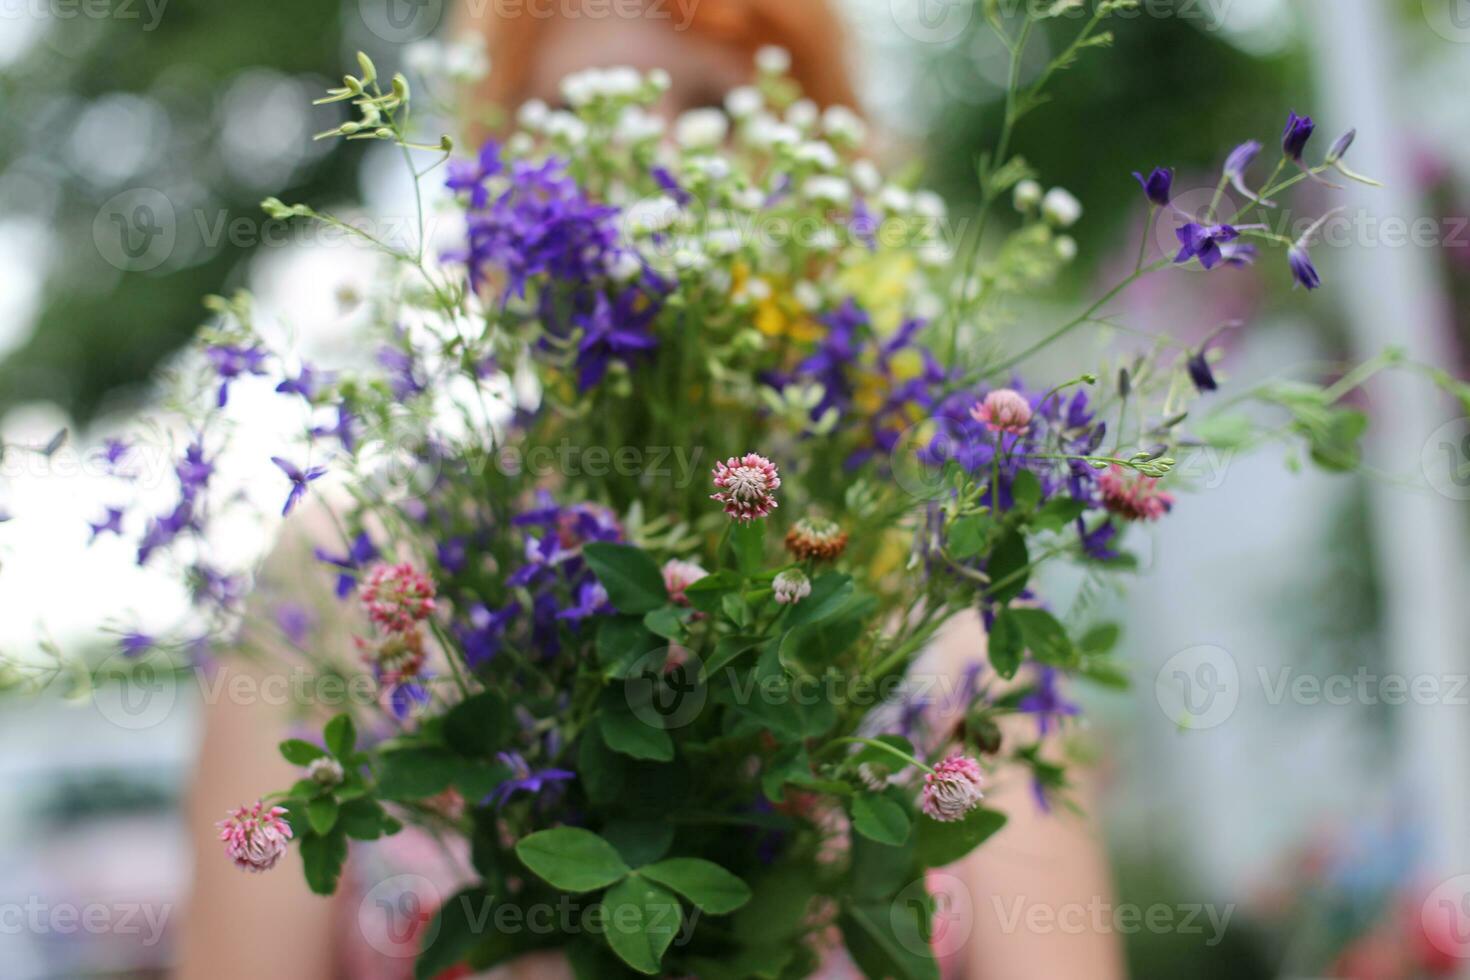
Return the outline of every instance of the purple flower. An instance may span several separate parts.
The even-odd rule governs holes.
[[[1229,225],[1204,226],[1195,222],[1191,222],[1176,230],[1176,236],[1183,247],[1175,258],[1175,263],[1185,263],[1196,257],[1204,268],[1209,271],[1226,258],[1221,246],[1234,240],[1239,236],[1238,230]]]
[[[91,533],[89,544],[93,542],[101,535],[105,533],[112,533],[119,536],[123,535],[122,520],[125,513],[123,509],[115,507],[107,507],[105,517],[100,522],[89,522]]]
[[[119,465],[131,450],[131,445],[122,440],[110,437],[104,440],[102,448],[98,455],[110,473],[115,473]]]
[[[1237,191],[1252,201],[1256,201],[1266,206],[1274,206],[1273,202],[1263,200],[1244,184],[1244,174],[1263,148],[1261,142],[1250,140],[1236,147],[1227,158],[1223,170],[1224,174]]]
[[[1186,363],[1188,373],[1197,390],[1202,394],[1218,390],[1218,385],[1207,359],[1205,348],[1201,349],[1191,354]]]
[[[155,550],[170,544],[186,530],[198,529],[194,517],[194,507],[192,498],[185,496],[171,512],[150,521],[138,546],[137,565],[145,565]]]
[[[1315,123],[1310,116],[1299,116],[1291,110],[1283,135],[1282,146],[1284,154],[1290,159],[1300,164],[1306,145],[1315,131]]]
[[[573,321],[584,331],[577,350],[578,381],[579,391],[586,392],[602,381],[612,361],[628,363],[658,347],[650,325],[660,310],[660,304],[637,287],[624,290],[615,302],[599,291],[593,296],[591,311],[573,316]]]
[[[452,574],[457,574],[463,571],[467,563],[467,547],[465,539],[461,537],[455,537],[440,543],[436,546],[437,559],[440,566],[446,571]]]
[[[674,176],[667,168],[660,165],[652,168],[650,172],[656,184],[678,203],[680,207],[687,207],[694,198],[682,187]]]
[[[315,615],[307,606],[294,602],[282,602],[275,608],[275,621],[284,636],[296,646],[302,646],[310,633],[315,627],[317,620]]]
[[[453,627],[460,644],[467,664],[473,671],[493,659],[500,650],[506,629],[522,610],[519,604],[514,602],[503,609],[493,611],[482,604],[474,606],[469,613],[467,622]]]
[[[400,720],[407,719],[416,706],[428,705],[431,696],[424,686],[416,681],[400,681],[392,684],[389,696],[389,707],[394,716]],[[421,673],[419,677],[428,677],[428,673]]]
[[[1150,202],[1160,207],[1168,207],[1171,202],[1171,193],[1174,174],[1172,169],[1156,168],[1146,177],[1137,171],[1133,174]]]
[[[314,467],[303,470],[291,462],[280,457],[271,457],[271,461],[287,476],[291,484],[291,488],[282,510],[282,516],[289,515],[301,498],[308,492],[309,484],[327,473],[327,467]]]
[[[175,467],[175,472],[180,484],[183,499],[192,501],[206,487],[214,472],[214,463],[206,458],[201,436],[195,439],[186,450],[184,457]]]
[[[314,427],[311,434],[316,437],[332,436],[336,438],[348,453],[353,452],[355,447],[354,427],[357,417],[351,410],[349,404],[345,401],[336,406],[337,417],[335,425]]]
[[[1235,267],[1248,267],[1254,263],[1258,255],[1258,248],[1252,243],[1232,242],[1221,246],[1221,251],[1225,264]]]
[[[457,192],[468,193],[470,206],[475,209],[484,208],[488,202],[488,191],[485,185],[487,179],[503,172],[504,166],[500,156],[500,146],[496,141],[490,140],[483,144],[475,161],[451,160],[448,165],[447,187]]]
[[[155,648],[157,641],[153,636],[139,631],[133,631],[122,636],[119,641],[119,647],[124,656],[131,658],[136,658]]]
[[[288,378],[284,380],[276,387],[275,392],[283,394],[297,394],[309,401],[314,398],[321,383],[324,379],[309,363],[303,363],[300,371],[295,378]]]
[[[268,357],[267,352],[256,346],[225,345],[210,345],[205,352],[221,382],[218,392],[217,405],[222,408],[228,403],[229,384],[242,375],[262,375],[266,373],[264,365]]]
[[[314,554],[317,560],[333,565],[340,569],[336,589],[336,593],[339,598],[344,598],[352,592],[357,583],[356,573],[379,557],[379,553],[365,531],[356,536],[345,555],[335,556],[321,549],[315,549]]]
[[[378,364],[388,372],[390,388],[395,398],[400,401],[423,393],[426,389],[425,383],[419,378],[415,361],[411,352],[390,346],[385,346],[379,349],[376,357]]]
[[[1118,534],[1118,528],[1111,519],[1105,520],[1095,528],[1089,531],[1084,520],[1079,517],[1076,523],[1083,552],[1094,561],[1107,562],[1119,558],[1121,554],[1114,545]]]
[[[1355,140],[1357,134],[1355,129],[1350,129],[1333,143],[1327,155],[1325,162],[1330,165],[1335,164],[1344,156]]]
[[[1045,665],[1041,670],[1037,686],[1017,702],[1017,711],[1036,715],[1039,736],[1045,737],[1061,718],[1080,714],[1080,708],[1062,697],[1058,684],[1059,674],[1055,668]]]
[[[1315,290],[1321,286],[1320,276],[1313,263],[1309,252],[1304,244],[1299,242],[1288,249],[1288,263],[1292,274],[1297,283],[1309,290]]]
[[[575,773],[555,768],[532,771],[524,758],[520,754],[512,752],[501,752],[496,758],[511,771],[511,776],[482,800],[482,805],[492,805],[498,808],[504,805],[515,793],[522,792],[538,797],[549,785],[576,779]]]
[[[576,603],[572,606],[562,610],[557,615],[557,619],[565,621],[576,622],[598,615],[607,615],[615,612],[609,601],[608,594],[600,582],[593,579],[582,584],[576,592]]]

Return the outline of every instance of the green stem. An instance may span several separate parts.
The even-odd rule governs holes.
[[[933,773],[933,768],[890,744],[874,739],[853,736],[840,738],[828,743],[817,754],[824,754],[831,748],[847,744],[860,744],[882,750],[902,760],[907,764],[915,766],[926,772]]]

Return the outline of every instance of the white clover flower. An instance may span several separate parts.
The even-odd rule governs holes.
[[[588,104],[597,96],[597,76],[600,72],[596,69],[588,69],[568,76],[561,81],[560,89],[563,97],[569,105],[580,106]]]
[[[676,224],[680,216],[680,207],[677,201],[666,195],[658,195],[635,202],[623,212],[623,218],[626,228],[635,235],[662,232]]]
[[[528,155],[535,149],[535,142],[532,136],[526,132],[515,132],[507,142],[507,150],[513,156],[523,157]]]
[[[634,98],[641,94],[645,83],[643,78],[637,70],[628,66],[615,66],[605,70],[602,79],[602,95],[612,98]]]
[[[795,156],[798,162],[813,165],[825,170],[836,170],[840,164],[840,160],[835,150],[828,144],[822,141],[812,140],[800,144],[795,151]]]
[[[917,318],[932,321],[937,320],[944,314],[944,305],[942,299],[937,295],[931,292],[920,293],[915,299],[913,311]]]
[[[882,177],[877,167],[870,160],[858,160],[851,167],[851,177],[855,185],[865,194],[869,195],[877,193],[882,185]]]
[[[462,84],[478,81],[486,77],[490,72],[491,60],[486,52],[484,36],[473,32],[446,46],[444,62],[444,72],[449,79]]]
[[[907,214],[913,207],[914,203],[913,196],[905,189],[896,185],[889,185],[883,189],[879,199],[880,205],[889,212],[895,214]]]
[[[722,157],[715,156],[699,157],[688,161],[689,167],[712,181],[723,181],[731,176],[732,170],[730,163]]]
[[[838,142],[848,146],[858,146],[867,139],[867,124],[856,112],[845,106],[835,105],[828,108],[822,116],[822,125],[825,133]]]
[[[727,95],[725,101],[725,108],[730,117],[737,119],[744,119],[764,109],[764,99],[759,90],[752,86],[742,86],[731,90]]]
[[[708,256],[691,248],[680,248],[675,253],[673,257],[674,266],[681,271],[688,272],[698,272],[707,269],[710,263]]]
[[[743,187],[731,194],[731,201],[737,207],[746,211],[757,211],[763,208],[766,195],[757,187]]]
[[[588,136],[588,128],[586,123],[576,116],[568,112],[559,110],[549,113],[544,125],[545,134],[551,139],[561,141],[571,146],[579,146],[585,142]]]
[[[768,45],[760,48],[756,53],[755,62],[758,69],[761,73],[771,75],[783,75],[791,69],[791,55],[786,49],[773,45]]]
[[[547,104],[539,99],[532,99],[524,103],[520,108],[517,114],[518,123],[523,129],[534,132],[540,131],[545,125],[550,115],[550,110]]]
[[[823,305],[823,299],[819,288],[812,282],[808,280],[800,280],[793,288],[793,295],[799,305],[808,312],[817,312]]]
[[[785,118],[788,123],[804,132],[812,129],[818,121],[820,111],[816,103],[809,99],[800,99],[788,107]]]
[[[421,77],[432,77],[439,74],[445,55],[443,45],[435,39],[429,38],[410,43],[404,50],[404,65],[408,70]]]
[[[628,282],[636,278],[642,273],[643,265],[636,253],[629,251],[620,251],[609,259],[608,264],[609,275],[618,282]]]
[[[721,257],[727,257],[734,254],[740,250],[742,243],[742,236],[740,230],[733,228],[711,230],[705,237],[705,247],[710,254]]]
[[[803,186],[803,193],[806,198],[816,202],[837,205],[844,205],[850,202],[852,195],[851,184],[843,177],[819,175],[808,178]]]
[[[931,268],[942,268],[954,261],[954,252],[947,244],[941,241],[931,241],[919,247],[918,254],[920,261],[925,265]]]
[[[913,197],[915,213],[926,219],[934,221],[943,221],[947,215],[947,207],[941,197],[934,192],[925,190],[916,192]]]
[[[766,280],[758,278],[752,278],[745,284],[744,293],[750,298],[756,301],[763,301],[769,299],[772,294],[772,288]]]
[[[768,114],[762,113],[752,117],[746,127],[746,141],[755,148],[772,149],[781,146],[793,146],[801,141],[801,132],[794,127],[781,122]]]
[[[816,229],[812,234],[808,245],[814,250],[824,252],[836,251],[841,247],[842,242],[836,230],[828,224]]]
[[[1074,195],[1062,188],[1054,188],[1046,194],[1041,206],[1043,216],[1049,222],[1058,228],[1070,228],[1081,218],[1083,211],[1082,205]]]
[[[1042,186],[1035,180],[1028,179],[1018,182],[1013,191],[1013,203],[1016,210],[1024,213],[1036,207],[1042,200],[1044,192]]]
[[[654,93],[659,94],[665,93],[670,89],[672,82],[671,76],[665,69],[655,68],[648,73],[646,77],[647,82]]]
[[[633,145],[647,142],[661,138],[666,130],[666,124],[662,118],[651,114],[637,106],[628,106],[620,116],[616,125],[615,134],[616,139],[625,145]]]
[[[687,149],[705,149],[717,147],[726,140],[729,130],[729,121],[722,111],[714,109],[698,109],[681,114],[675,125],[675,138],[678,144]]]
[[[1055,239],[1053,247],[1058,258],[1065,263],[1069,263],[1075,259],[1078,253],[1078,244],[1071,236],[1062,235]]]

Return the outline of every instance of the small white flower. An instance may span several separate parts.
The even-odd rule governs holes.
[[[616,128],[616,138],[623,144],[631,145],[643,143],[659,139],[664,134],[666,127],[664,120],[647,112],[638,106],[628,106],[620,116]]]
[[[801,141],[801,132],[796,128],[781,122],[766,114],[762,113],[752,118],[748,125],[746,136],[747,141],[756,148],[774,149],[783,146],[793,146]]]
[[[809,312],[816,312],[823,306],[823,299],[820,291],[816,285],[808,280],[801,280],[793,287],[793,294],[798,303]]]
[[[842,242],[836,230],[829,225],[824,225],[813,232],[808,245],[814,250],[821,252],[828,252],[835,251],[841,247]]]
[[[724,257],[734,254],[740,250],[742,242],[742,237],[739,229],[729,228],[713,230],[707,234],[705,240],[706,248],[712,255]]]
[[[515,132],[507,142],[507,149],[510,155],[518,157],[528,156],[535,148],[534,138],[527,132]]]
[[[919,216],[932,221],[943,221],[947,214],[947,206],[939,195],[931,191],[919,191],[914,194],[914,210]]]
[[[918,252],[920,261],[927,266],[933,268],[942,268],[954,261],[954,254],[952,249],[942,241],[931,241],[919,247]]]
[[[675,138],[679,145],[687,149],[704,149],[717,147],[726,139],[729,129],[729,121],[722,111],[714,109],[698,109],[687,112],[680,116],[675,125]]]
[[[1078,253],[1078,246],[1076,241],[1070,236],[1063,235],[1056,238],[1054,244],[1055,253],[1062,262],[1069,263],[1075,259]]]
[[[731,196],[732,203],[737,207],[746,211],[758,211],[764,206],[765,194],[759,189],[755,187],[745,187],[734,192]]]
[[[879,199],[880,205],[887,211],[893,214],[907,214],[912,208],[914,203],[912,195],[905,189],[895,185],[889,185],[883,189]]]
[[[851,176],[854,183],[863,193],[869,195],[877,193],[882,185],[882,177],[877,167],[870,160],[858,160],[851,166]]]
[[[580,118],[568,112],[562,111],[553,111],[547,117],[544,127],[546,135],[551,139],[561,141],[570,146],[579,146],[585,142],[588,136],[588,127]]]
[[[728,178],[732,172],[729,162],[722,157],[712,156],[697,158],[688,162],[690,167],[696,170],[712,181],[722,181]]]
[[[803,187],[803,193],[809,200],[835,205],[844,205],[850,202],[852,195],[851,185],[845,178],[821,175],[808,178]]]
[[[787,73],[791,67],[791,55],[786,49],[773,45],[762,46],[757,52],[755,62],[758,69],[762,74],[779,75]]]
[[[914,313],[918,318],[926,320],[938,320],[944,313],[944,304],[940,297],[932,292],[925,292],[917,296],[914,301]]]
[[[678,202],[665,194],[639,200],[624,211],[625,227],[634,234],[649,234],[665,231],[674,225],[679,219],[680,209]]]
[[[647,75],[647,82],[654,92],[660,94],[668,91],[672,83],[671,77],[667,71],[661,68],[657,68],[650,71]]]
[[[682,271],[691,272],[699,272],[709,267],[709,258],[702,253],[689,248],[681,248],[674,253],[673,260],[675,267]]]
[[[1062,188],[1054,188],[1048,192],[1042,202],[1042,214],[1047,221],[1059,228],[1069,228],[1081,218],[1083,211],[1080,201],[1069,192]]]
[[[524,103],[519,110],[517,116],[519,125],[526,130],[534,132],[540,131],[547,121],[551,111],[545,101],[533,99]]]
[[[608,261],[608,271],[612,278],[619,282],[629,282],[641,274],[643,266],[637,255],[630,251],[620,251]]]
[[[770,298],[772,294],[772,290],[768,282],[763,279],[755,278],[748,281],[745,285],[744,291],[749,298],[756,301],[763,301]]]
[[[762,110],[764,106],[764,99],[759,90],[751,86],[741,86],[730,91],[726,97],[725,102],[726,111],[733,119],[744,119]]]
[[[861,144],[867,139],[867,125],[857,113],[845,106],[836,105],[828,108],[822,118],[823,131],[830,137],[845,146],[856,146]]]
[[[835,150],[828,143],[813,140],[802,143],[797,148],[795,154],[796,159],[801,163],[813,165],[825,170],[836,170],[841,163]]]
[[[307,778],[321,786],[333,787],[339,785],[344,779],[344,770],[341,764],[336,759],[329,756],[323,756],[312,760],[308,765],[306,771]]]
[[[785,605],[790,604],[794,605],[810,595],[812,589],[811,582],[803,572],[798,569],[789,569],[777,575],[773,583],[774,600],[779,604]]]
[[[462,84],[478,81],[489,75],[491,60],[485,50],[485,40],[481,34],[469,34],[457,41],[446,46],[444,68],[446,75],[451,79]]]
[[[1018,182],[1013,191],[1013,202],[1016,210],[1024,213],[1036,207],[1042,200],[1044,192],[1042,186],[1035,180],[1028,179]]]
[[[809,99],[800,99],[787,108],[786,121],[800,130],[807,131],[813,128],[817,123],[820,111],[816,103]]]

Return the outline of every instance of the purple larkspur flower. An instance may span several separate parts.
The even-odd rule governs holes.
[[[1350,129],[1336,140],[1329,149],[1325,162],[1330,165],[1338,163],[1345,155],[1356,139],[1357,133],[1356,129]]]
[[[1223,173],[1235,189],[1244,196],[1265,206],[1275,207],[1274,202],[1263,200],[1245,185],[1245,173],[1264,147],[1254,139],[1238,145],[1229,155],[1224,164]]]
[[[157,646],[157,639],[151,635],[140,631],[133,631],[123,635],[119,640],[119,647],[124,656],[131,658],[136,658],[148,652]]]
[[[1289,268],[1293,277],[1297,283],[1309,290],[1315,290],[1321,286],[1321,278],[1313,263],[1310,253],[1305,245],[1298,243],[1289,247],[1287,255]]]
[[[210,604],[224,610],[234,609],[246,593],[248,584],[243,576],[225,572],[203,563],[198,563],[191,570],[190,577],[195,602],[201,604]]]
[[[465,622],[457,623],[454,628],[467,664],[472,671],[491,661],[500,651],[507,628],[520,615],[522,608],[519,603],[512,602],[503,609],[492,610],[480,603],[471,608]]]
[[[1210,270],[1226,259],[1221,247],[1239,237],[1239,230],[1227,224],[1205,226],[1193,221],[1176,230],[1176,235],[1182,246],[1174,262],[1181,264],[1197,258],[1204,269]]]
[[[484,208],[489,202],[489,193],[485,183],[489,178],[501,174],[504,170],[504,164],[501,157],[500,146],[494,139],[483,143],[474,161],[454,160],[449,161],[445,184],[449,189],[468,195],[470,206],[475,209]]]
[[[286,476],[290,482],[291,488],[282,510],[282,516],[288,516],[300,500],[308,492],[309,484],[327,473],[327,467],[313,467],[303,470],[295,464],[283,458],[274,456],[270,459]]]
[[[650,173],[655,183],[682,207],[686,207],[692,202],[693,198],[691,194],[683,188],[673,174],[665,166],[657,165],[651,168]]]
[[[250,375],[262,375],[266,374],[265,363],[269,356],[265,350],[254,345],[247,346],[226,344],[208,346],[204,352],[221,381],[217,396],[217,407],[224,408],[228,402],[230,384],[241,376]]]
[[[498,760],[510,770],[511,775],[484,798],[481,805],[492,805],[497,808],[502,807],[515,793],[527,793],[537,797],[553,785],[576,779],[576,774],[566,770],[552,768],[533,770],[518,752],[502,752],[497,755]]]
[[[1196,389],[1202,394],[1218,390],[1218,385],[1206,356],[1206,350],[1202,348],[1191,353],[1186,362],[1187,371]]]
[[[336,420],[334,424],[314,427],[311,434],[315,437],[334,437],[349,454],[355,451],[355,440],[354,429],[357,419],[348,402],[344,401],[338,404],[336,408]]]
[[[1291,111],[1283,134],[1282,143],[1283,152],[1287,158],[1300,163],[1307,144],[1315,130],[1315,124],[1311,116],[1299,116],[1295,111]]]
[[[89,544],[96,541],[98,537],[105,533],[111,533],[119,536],[123,535],[122,522],[125,512],[122,508],[108,506],[103,519],[97,522],[89,522],[91,533],[89,540]]]
[[[335,566],[340,570],[336,586],[336,593],[339,598],[345,598],[355,589],[358,579],[357,574],[380,556],[367,532],[361,532],[355,537],[344,555],[334,555],[320,548],[313,550],[317,560]]]
[[[308,363],[303,362],[300,370],[295,377],[289,377],[280,382],[275,389],[276,393],[298,395],[309,401],[314,399],[320,386],[325,379],[313,366]]]
[[[660,309],[660,304],[642,290],[635,287],[623,291],[615,301],[610,301],[604,293],[598,291],[592,299],[592,310],[576,315],[572,319],[583,331],[577,352],[578,382],[579,390],[586,392],[601,382],[612,362],[630,363],[655,349],[658,343],[652,332],[652,323]]]
[[[453,537],[441,542],[436,545],[436,553],[438,562],[441,568],[452,574],[458,574],[466,568],[468,553],[467,543],[463,537]]]
[[[206,488],[214,472],[214,463],[206,457],[201,436],[196,438],[186,449],[184,457],[175,466],[175,473],[179,483],[183,499],[192,500]]]
[[[1039,736],[1044,737],[1065,718],[1080,714],[1080,707],[1062,697],[1059,685],[1060,673],[1053,667],[1043,665],[1035,687],[1017,702],[1017,711],[1036,716]]]
[[[137,564],[141,566],[147,563],[154,551],[169,545],[187,530],[199,530],[195,520],[193,498],[185,497],[169,512],[149,521],[138,547],[137,556]]]
[[[102,461],[109,473],[115,473],[118,467],[125,459],[131,451],[131,445],[123,440],[116,438],[110,437],[104,439],[102,447],[98,454],[98,458]]]
[[[317,623],[317,618],[310,608],[300,603],[288,601],[279,604],[275,607],[274,614],[275,621],[282,634],[294,645],[302,647]]]
[[[581,584],[576,591],[576,600],[574,604],[558,612],[557,617],[561,621],[579,622],[592,616],[613,614],[615,610],[610,603],[606,589],[595,578]]]
[[[1153,204],[1160,207],[1168,207],[1171,202],[1171,196],[1174,173],[1172,169],[1166,168],[1154,168],[1147,177],[1136,171],[1133,175],[1142,188],[1148,200]]]

